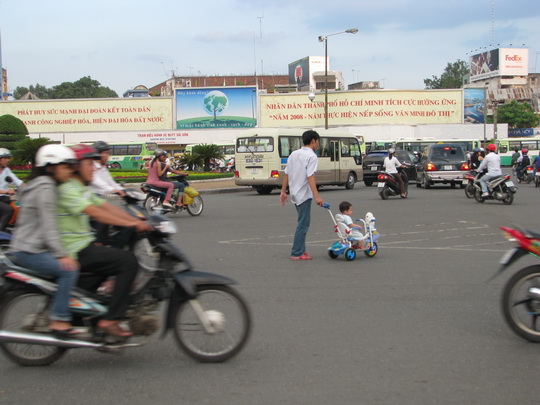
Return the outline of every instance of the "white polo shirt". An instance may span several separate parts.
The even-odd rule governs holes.
[[[298,206],[314,196],[309,186],[308,177],[313,176],[317,169],[317,156],[311,148],[305,146],[293,152],[289,156],[285,170],[285,172],[288,176],[289,193],[291,202]]]

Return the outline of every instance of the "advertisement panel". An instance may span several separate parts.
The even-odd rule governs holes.
[[[485,101],[485,92],[484,88],[472,88],[468,89],[464,89],[464,123],[484,123]]]
[[[172,98],[129,98],[119,99],[85,99],[33,101],[9,101],[0,103],[0,115],[9,114],[17,117],[23,121],[31,133],[76,132],[99,131],[154,130],[172,129]]]
[[[499,75],[499,49],[489,51],[471,56],[470,61],[470,80],[471,82],[484,79],[495,76]]]
[[[509,76],[528,76],[528,49],[514,48],[500,48],[500,75]]]
[[[309,67],[309,57],[306,57],[297,61],[290,63],[288,67],[289,77],[289,84],[296,84],[298,90],[305,86],[309,86],[310,82],[311,73]]]
[[[330,126],[352,125],[399,124],[411,125],[420,124],[461,124],[463,120],[463,102],[462,89],[452,90],[385,91],[362,91],[332,92],[328,94],[328,117]],[[260,127],[319,127],[324,126],[325,117],[324,104],[324,93],[317,93],[314,101],[310,102],[306,94],[260,95],[261,108]]]
[[[175,90],[176,108],[175,129],[197,129],[220,128],[251,128],[257,126],[257,88],[253,86],[235,87],[199,88],[184,88]]]

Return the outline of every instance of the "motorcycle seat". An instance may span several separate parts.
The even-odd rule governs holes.
[[[167,189],[158,187],[154,185],[151,185],[146,183],[142,183],[141,186],[142,189],[146,192],[150,191],[151,190],[159,192],[166,193]]]
[[[23,273],[49,280],[53,280],[56,278],[51,275],[45,274],[41,272],[24,267],[22,267],[13,254],[8,252],[2,259],[4,263],[9,269],[19,271]]]

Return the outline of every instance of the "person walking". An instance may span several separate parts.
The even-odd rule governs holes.
[[[310,225],[312,200],[315,199],[317,205],[322,206],[324,202],[319,195],[316,184],[315,175],[317,168],[317,156],[314,151],[318,149],[320,136],[316,131],[308,130],[303,133],[302,138],[304,146],[300,149],[293,151],[289,156],[285,170],[280,196],[281,203],[283,207],[288,199],[286,191],[289,187],[290,200],[296,207],[298,218],[291,254],[291,260],[312,260],[312,258],[306,251],[306,236]]]

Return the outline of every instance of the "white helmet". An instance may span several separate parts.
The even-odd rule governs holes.
[[[390,148],[389,150],[388,148],[388,153],[390,154],[394,154],[395,153],[395,149],[394,148]]]
[[[48,165],[55,165],[63,163],[70,164],[74,164],[78,163],[74,152],[69,148],[65,146],[57,144],[49,144],[41,147],[36,154],[35,163],[37,167],[44,167]]]
[[[4,148],[0,148],[0,158],[5,158],[10,157],[12,156],[10,151],[8,149]]]

